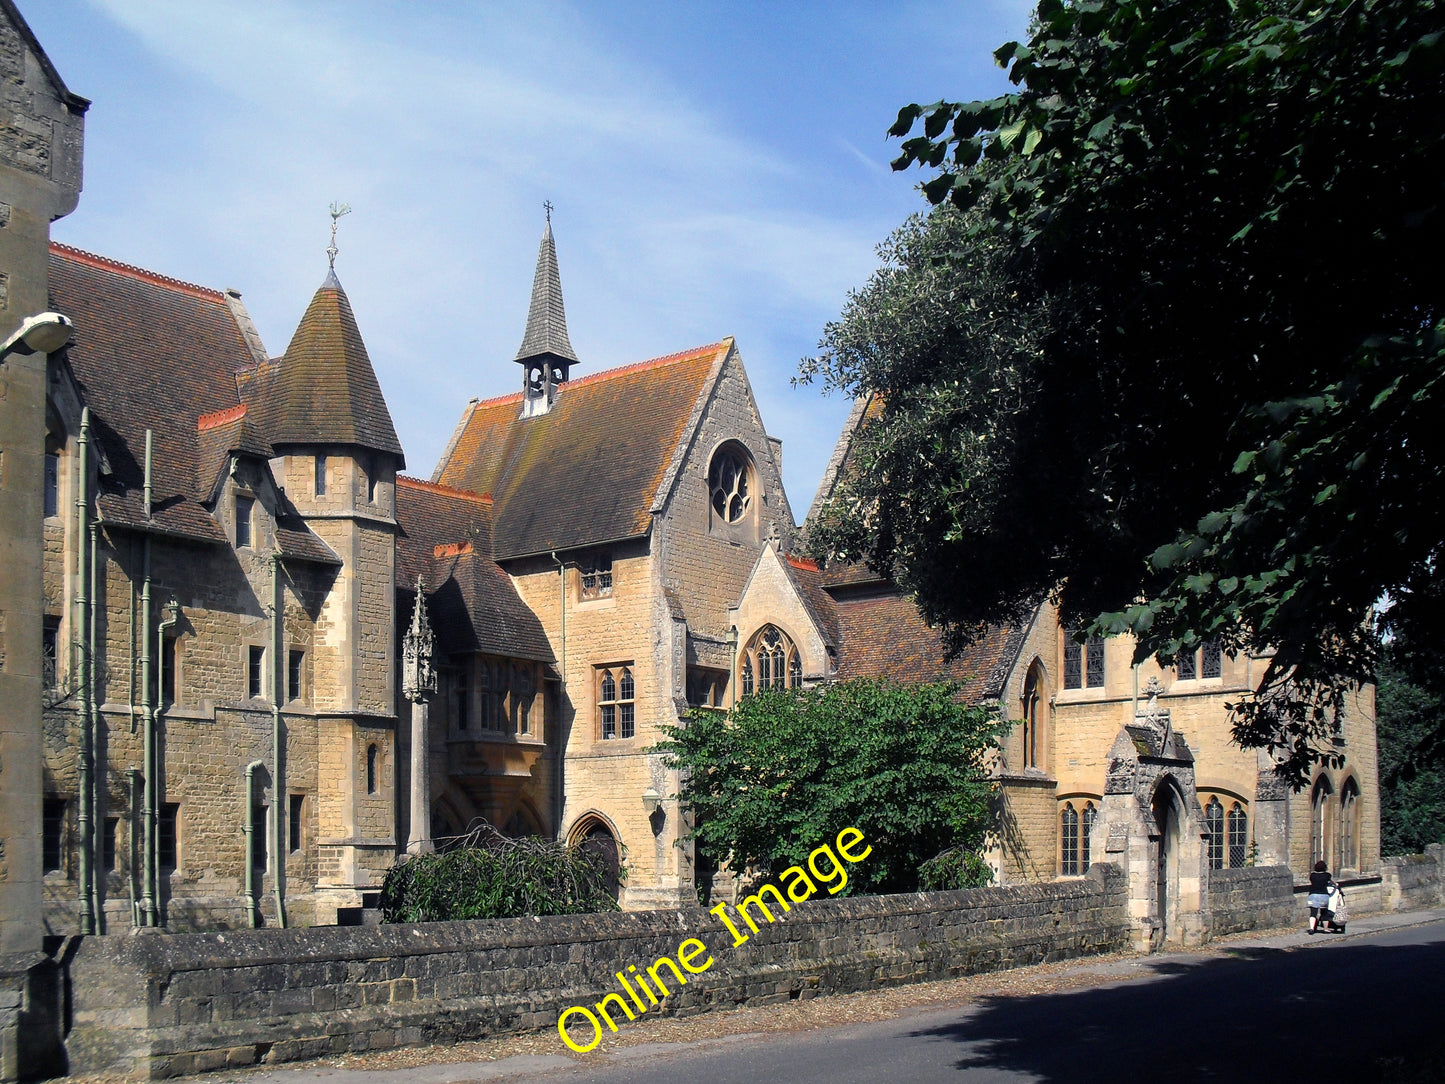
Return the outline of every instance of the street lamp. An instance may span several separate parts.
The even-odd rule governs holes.
[[[69,341],[74,325],[70,318],[60,313],[48,311],[26,318],[15,332],[8,337],[0,348],[0,363],[12,354],[29,355],[38,352],[49,354],[59,349]]]

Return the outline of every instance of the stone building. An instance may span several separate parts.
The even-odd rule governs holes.
[[[1130,637],[1077,642],[1048,602],[1039,606],[1025,626],[991,629],[957,660],[943,661],[937,636],[891,583],[859,565],[819,572],[821,588],[833,603],[843,647],[839,676],[886,676],[903,681],[938,675],[963,683],[963,694],[976,701],[997,700],[1004,718],[1013,721],[994,766],[999,783],[998,824],[990,861],[999,883],[1035,882],[1084,875],[1095,862],[1117,863],[1129,874],[1131,916],[1139,944],[1207,937],[1209,870],[1250,865],[1287,866],[1301,883],[1313,862],[1323,857],[1341,877],[1372,878],[1380,873],[1380,831],[1373,686],[1365,686],[1344,699],[1332,744],[1341,764],[1319,766],[1310,787],[1296,794],[1280,783],[1265,752],[1241,749],[1231,742],[1227,703],[1260,686],[1269,657],[1231,657],[1209,641],[1170,668],[1149,659],[1135,666]],[[851,442],[880,404],[867,398],[855,404],[815,498],[814,509],[830,495],[846,465]]]
[[[1257,684],[1264,659],[1230,659],[1208,644],[1181,668],[1133,667],[1128,642],[1076,644],[1046,605],[1024,627],[995,630],[950,662],[908,598],[865,568],[821,568],[793,553],[797,526],[780,477],[781,442],[765,430],[737,345],[729,339],[604,372],[589,372],[570,345],[551,221],[544,231],[520,350],[517,393],[467,404],[430,481],[401,475],[405,458],[348,298],[332,268],[279,358],[266,351],[236,291],[202,287],[62,245],[47,245],[47,223],[76,202],[82,101],[65,90],[8,0],[0,0],[8,90],[31,110],[0,146],[7,329],[47,307],[67,314],[75,330],[63,350],[6,358],[0,402],[0,510],[8,559],[0,583],[5,711],[0,763],[0,915],[7,952],[38,951],[42,934],[355,921],[397,856],[487,823],[509,834],[541,833],[597,849],[612,862],[624,907],[672,906],[693,897],[699,879],[673,774],[650,748],[693,706],[726,707],[757,689],[876,674],[906,681],[949,676],[1017,721],[999,757],[1000,832],[992,863],[1004,883],[1073,877],[1106,860],[1126,867],[1139,940],[1203,936],[1210,866],[1281,862],[1300,875],[1315,854],[1360,874],[1379,869],[1372,691],[1361,690],[1340,719],[1341,768],[1322,771],[1311,793],[1281,794],[1266,762],[1229,744],[1224,701]],[[869,407],[861,402],[848,421],[818,495],[831,492]]]

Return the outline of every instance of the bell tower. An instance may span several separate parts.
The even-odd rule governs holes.
[[[524,387],[522,417],[531,417],[547,413],[555,400],[559,386],[569,379],[571,365],[578,363],[568,335],[555,246],[550,221],[552,204],[545,202],[546,222],[539,250],[524,338],[514,360],[523,367]]]

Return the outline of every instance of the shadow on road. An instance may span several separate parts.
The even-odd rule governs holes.
[[[1030,1074],[1033,1080],[1085,1084],[1092,1082],[1326,1078],[1366,1082],[1439,1079],[1428,1068],[1439,1064],[1441,1014],[1438,989],[1445,970],[1445,941],[1386,947],[1377,942],[1311,946],[1303,951],[1240,948],[1226,956],[1200,959],[1158,957],[1149,964],[1157,979],[1056,994],[983,998],[961,1022],[914,1031],[913,1036],[959,1043],[958,1069],[988,1067]]]

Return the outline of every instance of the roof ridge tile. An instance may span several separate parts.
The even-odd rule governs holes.
[[[224,304],[224,295],[222,291],[189,282],[83,250],[57,241],[50,241],[50,251],[57,256],[98,269],[104,270],[206,300]]]
[[[235,406],[200,415],[197,420],[197,432],[204,431],[238,420],[247,414],[247,406],[244,402]]]
[[[396,483],[404,487],[465,499],[490,506],[494,501],[490,493],[480,494],[473,491],[401,474],[397,474]]]

